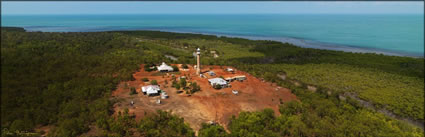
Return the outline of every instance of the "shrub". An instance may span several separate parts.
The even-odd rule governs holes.
[[[145,118],[141,119],[138,125],[137,131],[141,133],[142,136],[176,136],[193,137],[195,136],[194,132],[190,127],[189,125],[184,122],[184,119],[172,114],[169,112],[158,110],[156,114],[144,117]],[[169,125],[171,124],[172,126]]]
[[[199,137],[227,137],[228,135],[222,126],[218,125],[211,125],[206,123],[202,123],[202,127],[199,131]]]
[[[130,90],[130,95],[132,95],[137,94],[136,89],[133,87],[131,87]]]
[[[172,82],[171,87],[175,87],[177,84],[178,83],[174,80],[172,80]]]
[[[187,69],[188,69],[188,68],[187,64],[182,64],[182,68]]]
[[[148,72],[150,72],[154,70],[155,70],[155,68],[153,69],[150,68],[152,65],[145,64],[144,66],[144,70]]]
[[[181,78],[180,81],[180,87],[185,88],[187,83],[186,79],[185,78]]]
[[[16,120],[11,124],[10,129],[10,130],[14,132],[17,131],[25,131],[30,130],[30,127],[22,120],[18,119]]]
[[[223,87],[221,85],[215,84],[213,86],[214,89],[221,89]]]
[[[200,86],[196,84],[198,83],[195,82],[191,84],[191,92],[192,94],[198,91],[200,91]]]
[[[286,102],[282,105],[279,108],[279,110],[281,114],[292,115],[300,113],[304,112],[303,111],[303,106],[301,102],[297,101],[289,101],[291,102]]]
[[[146,82],[150,80],[147,78],[142,78],[142,81]]]
[[[153,80],[149,83],[152,85],[158,85],[157,81],[155,80]]]
[[[174,86],[178,91],[180,88],[181,88],[179,84],[175,83]]]
[[[173,65],[171,66],[173,69],[173,71],[179,71],[179,68],[177,66]]]

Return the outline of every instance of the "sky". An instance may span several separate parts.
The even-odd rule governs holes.
[[[28,14],[263,14],[267,13],[278,14],[424,14],[424,1],[393,2],[387,1],[375,2],[357,1],[345,2],[341,1],[301,2],[268,1],[262,2],[192,2],[182,1],[172,2],[168,1],[154,2],[132,1],[122,2],[107,2],[103,1],[93,2],[76,2],[78,1],[70,2],[50,2],[46,1],[42,2],[1,2],[1,15]]]

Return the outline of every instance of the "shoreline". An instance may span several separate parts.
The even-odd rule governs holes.
[[[331,43],[322,42],[318,41],[310,40],[302,38],[288,37],[284,36],[280,37],[266,36],[253,36],[245,35],[231,34],[208,32],[189,31],[168,29],[154,28],[132,28],[118,27],[114,28],[108,27],[89,27],[85,28],[81,27],[73,27],[72,29],[68,29],[71,27],[59,26],[54,27],[48,26],[25,26],[21,28],[23,28],[28,32],[34,32],[38,31],[45,32],[97,32],[120,31],[156,31],[178,33],[188,33],[192,34],[213,35],[219,37],[240,38],[252,40],[270,40],[285,43],[289,43],[299,47],[308,48],[330,50],[347,52],[358,53],[370,53],[381,54],[391,56],[396,56],[418,58],[424,58],[424,54],[390,50],[362,47],[351,45],[347,45]],[[10,27],[8,26],[1,26],[4,27]]]
[[[278,37],[256,36],[246,36],[242,35],[220,34],[208,33],[192,32],[180,31],[158,30],[152,30],[155,31],[167,32],[184,33],[198,34],[209,35],[213,35],[219,37],[223,36],[231,38],[240,38],[252,40],[268,40],[280,42],[285,43],[289,43],[299,47],[306,48],[320,49],[329,50],[340,51],[356,53],[370,53],[381,54],[391,56],[411,57],[416,58],[423,58],[424,56],[423,54],[417,53],[419,54],[399,51],[394,51],[382,49],[371,48],[354,46],[348,45],[329,43],[322,42],[304,39],[303,38],[287,37]]]

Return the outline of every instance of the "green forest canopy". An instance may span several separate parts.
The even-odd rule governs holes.
[[[108,98],[119,82],[133,79],[132,74],[139,69],[140,64],[150,64],[163,62],[194,64],[192,53],[197,46],[202,48],[202,62],[211,65],[231,65],[257,76],[291,89],[301,102],[290,102],[282,104],[280,111],[282,115],[276,116],[269,110],[258,112],[243,112],[237,117],[230,119],[229,134],[219,125],[203,125],[198,136],[393,136],[423,136],[423,131],[407,124],[362,107],[356,101],[349,99],[342,101],[337,98],[338,93],[349,92],[358,93],[360,97],[404,117],[408,117],[424,122],[424,104],[423,99],[424,59],[392,56],[301,48],[285,43],[269,41],[221,37],[207,35],[174,33],[151,31],[91,32],[59,33],[25,32],[20,28],[2,28],[1,47],[2,74],[1,127],[10,131],[33,131],[36,126],[49,125],[55,126],[50,136],[77,136],[89,130],[89,125],[94,124],[103,131],[101,136],[127,136],[137,134],[156,136],[160,135],[175,136],[193,136],[193,131],[178,117],[162,112],[135,123],[125,112],[120,117],[110,117],[112,103]],[[318,86],[320,91],[314,93],[293,85],[288,80],[297,80],[301,82]],[[162,132],[156,130],[161,127],[170,122],[176,125]],[[284,81],[272,74],[286,73],[289,79]],[[164,53],[177,57],[177,62],[164,57]],[[210,49],[218,52],[220,58],[215,58],[209,53]],[[332,91],[331,95],[323,91]]]

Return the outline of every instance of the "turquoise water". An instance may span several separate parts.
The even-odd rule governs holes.
[[[177,32],[185,32],[210,34],[241,37],[253,39],[266,39],[292,43],[302,47],[338,50],[357,52],[373,52],[393,55],[410,56],[423,56],[424,52],[424,15],[356,15],[352,14],[342,15],[301,15],[261,14],[239,15],[219,15],[205,14],[193,15],[181,14],[171,15],[160,14],[158,15],[2,15],[2,26],[12,26],[23,27],[30,31],[67,32],[86,31],[131,30],[157,30]]]

